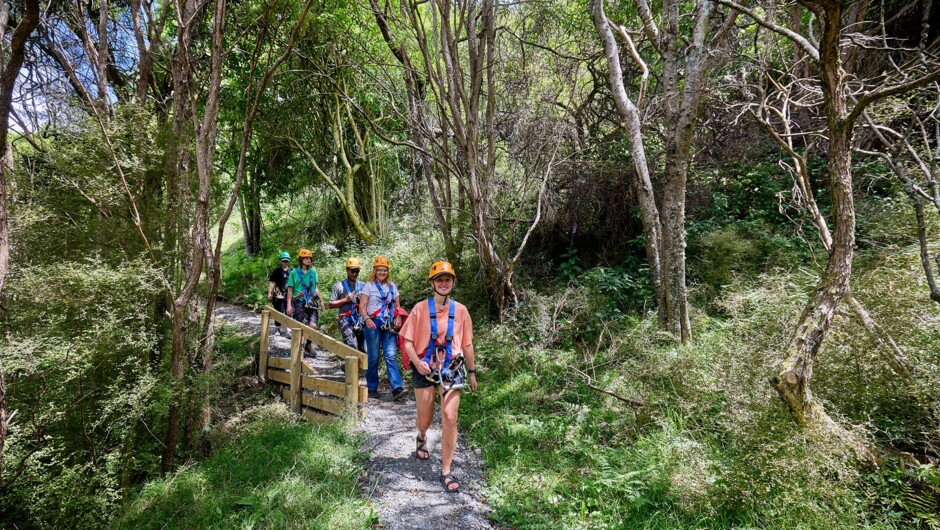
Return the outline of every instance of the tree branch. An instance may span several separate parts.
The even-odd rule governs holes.
[[[812,57],[814,61],[819,61],[819,50],[807,39],[795,32],[789,29],[772,22],[762,17],[751,10],[732,0],[712,0],[717,3],[737,10],[745,14],[758,24],[772,31],[788,38],[803,49],[806,53]]]

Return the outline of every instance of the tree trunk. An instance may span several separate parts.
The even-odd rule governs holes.
[[[7,173],[10,168],[7,163],[9,146],[8,145],[9,119],[12,108],[12,97],[15,84],[24,60],[26,40],[39,24],[39,0],[27,0],[23,17],[13,32],[8,59],[4,56],[5,63],[0,81],[0,298],[3,291],[10,266],[11,246],[7,198]],[[3,460],[6,436],[11,418],[5,409],[5,401],[6,389],[2,365],[0,363],[0,479],[2,479]],[[3,5],[4,19],[10,14]],[[3,31],[7,28],[5,20]]]
[[[615,103],[622,117],[627,135],[627,141],[633,163],[634,173],[631,181],[639,206],[641,221],[643,228],[647,260],[654,289],[656,293],[661,318],[664,318],[665,305],[663,301],[662,274],[660,252],[663,242],[663,231],[645,151],[645,146],[642,134],[642,125],[639,110],[626,92],[617,44],[604,11],[603,0],[592,0],[590,5],[593,23],[602,41],[608,66],[610,86]]]
[[[395,57],[404,68],[403,76],[408,97],[408,120],[410,140],[417,148],[413,149],[414,185],[423,177],[427,185],[429,196],[443,240],[447,259],[459,268],[462,246],[459,237],[454,237],[454,226],[451,215],[452,203],[447,199],[450,195],[450,178],[447,169],[436,169],[437,164],[424,153],[429,150],[430,142],[428,138],[429,124],[426,107],[426,93],[427,87],[424,75],[414,67],[408,55],[405,45],[394,38],[388,23],[386,14],[380,7],[377,0],[369,0],[374,16],[385,41]],[[420,46],[425,53],[427,44],[423,34],[418,34]],[[431,6],[435,33],[437,29],[436,8]],[[421,200],[416,194],[415,200]],[[440,196],[444,197],[443,204]]]
[[[815,400],[811,390],[814,360],[831,327],[832,321],[840,303],[849,291],[855,236],[855,218],[851,166],[851,127],[846,126],[847,107],[844,72],[841,67],[839,42],[842,5],[838,2],[824,2],[814,6],[825,15],[819,19],[822,26],[819,67],[829,134],[829,150],[828,165],[834,224],[833,240],[828,263],[815,291],[806,304],[786,351],[777,376],[770,381],[788,407],[797,424],[823,429],[849,439],[844,430],[829,418],[820,404]]]
[[[905,188],[914,206],[921,263],[923,268],[928,286],[930,299],[940,304],[940,292],[930,259],[927,241],[925,215],[922,197],[914,190],[914,185],[912,180],[908,179]],[[940,274],[940,254],[936,254],[935,259],[937,270],[937,274]],[[940,138],[936,141],[940,142]]]
[[[0,295],[2,295],[9,269],[11,250],[7,197],[7,173],[10,169],[7,165],[9,119],[12,108],[13,90],[24,60],[26,40],[39,24],[39,0],[27,0],[23,17],[13,33],[9,50],[9,58],[3,66],[2,78],[0,78]]]
[[[603,43],[607,61],[612,95],[625,124],[634,170],[632,182],[638,201],[646,246],[647,259],[656,294],[660,324],[682,344],[692,339],[686,282],[686,256],[685,211],[687,175],[692,153],[691,149],[705,77],[713,51],[706,45],[714,6],[711,2],[696,2],[694,11],[695,21],[688,43],[680,52],[679,4],[675,0],[665,1],[662,6],[664,23],[661,35],[645,1],[637,1],[639,11],[647,14],[644,24],[650,41],[662,60],[664,122],[668,124],[666,135],[665,166],[661,210],[658,209],[646,158],[639,110],[626,92],[618,47],[611,26],[604,12],[603,0],[591,0],[591,10],[593,23]],[[736,18],[737,13],[731,13],[711,40],[713,45],[721,41]],[[624,30],[620,29],[625,38],[629,38]]]

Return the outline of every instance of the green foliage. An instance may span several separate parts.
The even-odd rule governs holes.
[[[101,527],[120,503],[122,480],[153,469],[155,462],[150,451],[132,451],[140,439],[144,449],[153,445],[141,435],[152,421],[161,417],[164,404],[158,397],[159,377],[148,369],[148,360],[158,340],[149,302],[158,288],[157,273],[143,261],[131,261],[115,269],[100,261],[58,262],[53,275],[48,267],[20,268],[6,295],[16,309],[8,314],[10,334],[0,347],[9,392],[6,406],[18,412],[7,446],[3,477],[9,477],[23,461],[24,473],[2,496],[0,521],[19,521],[41,527]]]
[[[892,459],[880,468],[864,477],[863,492],[875,511],[887,527],[895,528],[906,527],[934,530],[940,528],[940,471],[935,464],[925,464],[913,466],[908,462]]]
[[[146,483],[115,526],[123,528],[280,528],[364,528],[371,521],[371,509],[358,494],[358,483],[362,468],[362,456],[359,450],[360,438],[351,434],[349,426],[338,423],[320,425],[301,422],[281,404],[251,409],[230,420],[226,426],[232,439],[214,455],[197,466],[185,468],[165,478]]]
[[[598,307],[613,307],[630,282],[605,291],[595,288],[600,278],[615,286],[610,269],[591,269],[581,274],[582,282],[554,292],[527,293],[528,303],[508,322],[485,331],[476,339],[481,391],[467,396],[460,418],[472,441],[482,448],[488,471],[486,492],[498,523],[519,528],[929,528],[929,503],[936,502],[927,470],[920,479],[906,474],[892,487],[884,479],[859,473],[854,455],[834,440],[820,438],[795,426],[765,381],[774,372],[794,322],[816,278],[799,270],[762,273],[757,265],[746,274],[733,274],[713,306],[723,314],[721,320],[694,313],[695,343],[679,348],[657,333],[655,320],[596,311]],[[927,411],[935,409],[935,377],[930,370],[914,388],[901,389],[858,323],[840,318],[833,336],[817,360],[816,391],[832,414],[847,414],[840,420],[863,437],[901,446],[935,447],[935,434],[916,436],[916,431],[938,433]],[[922,348],[937,341],[935,316],[923,313],[926,296],[912,247],[901,261],[881,261],[883,269],[859,270],[857,297],[892,301],[876,314],[918,366],[937,366],[932,348]],[[587,382],[634,402],[630,404],[590,388]],[[903,292],[888,291],[899,283],[898,270],[905,276]],[[715,237],[738,241],[728,230]]]

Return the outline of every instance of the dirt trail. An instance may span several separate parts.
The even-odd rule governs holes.
[[[379,517],[378,527],[392,530],[469,528],[474,529],[494,528],[487,518],[488,508],[480,493],[482,486],[482,468],[478,452],[470,449],[461,436],[452,468],[454,476],[461,481],[460,493],[446,493],[438,479],[440,472],[440,422],[438,414],[427,435],[432,459],[421,462],[413,457],[415,443],[415,412],[413,395],[410,391],[410,373],[404,373],[408,396],[397,402],[391,401],[383,368],[379,374],[385,386],[380,388],[382,398],[369,400],[367,416],[358,424],[366,439],[361,450],[368,453],[367,473],[363,481],[363,493],[369,496]],[[217,318],[239,325],[248,333],[259,334],[260,315],[237,305],[219,304],[216,311]],[[340,366],[333,355],[321,350],[315,359],[307,360],[325,375],[341,374]],[[271,334],[270,341],[271,355],[289,357],[290,338]]]

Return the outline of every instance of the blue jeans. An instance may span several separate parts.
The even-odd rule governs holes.
[[[364,331],[368,358],[368,368],[366,372],[366,378],[368,390],[373,391],[378,389],[379,381],[378,371],[380,352],[384,356],[391,389],[402,388],[402,379],[399,370],[396,352],[396,336],[389,331],[382,331],[378,329],[370,329],[366,327]]]

